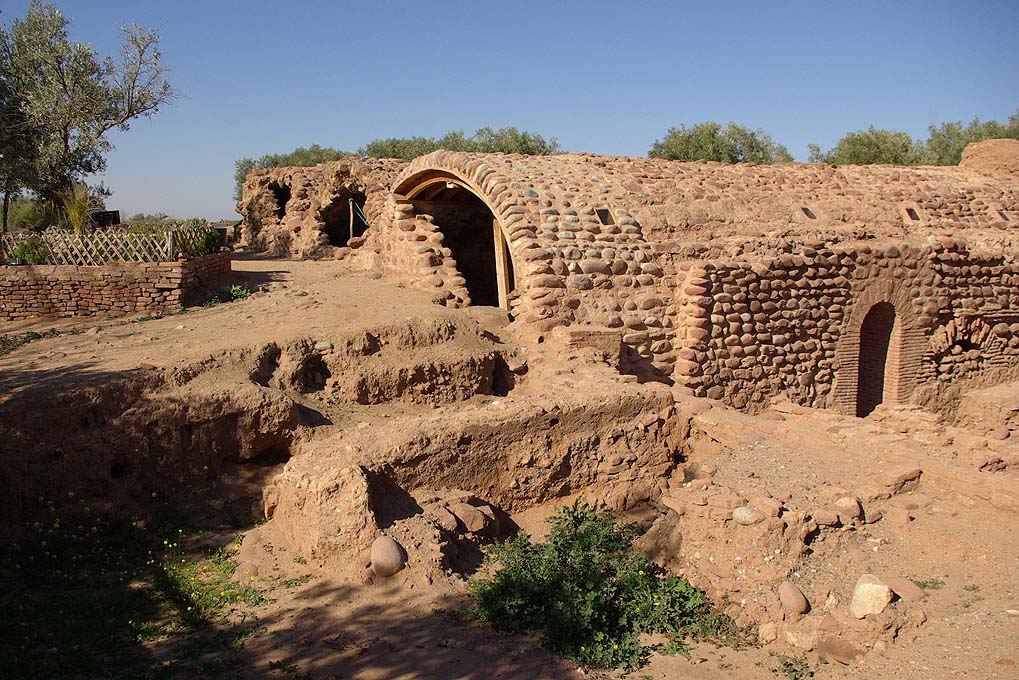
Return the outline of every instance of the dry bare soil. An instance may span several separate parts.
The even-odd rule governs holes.
[[[480,562],[479,546],[515,526],[541,537],[556,506],[580,495],[622,513],[646,531],[638,543],[652,558],[704,590],[754,638],[739,649],[691,640],[689,657],[654,654],[633,678],[1019,678],[1019,484],[1016,437],[976,414],[965,427],[914,409],[882,409],[863,421],[780,401],[753,417],[614,370],[611,357],[568,335],[523,339],[495,310],[449,310],[432,305],[429,296],[339,264],[248,258],[234,261],[236,282],[258,292],[245,299],[160,318],[25,325],[0,329],[2,335],[56,328],[59,335],[36,340],[0,358],[2,528],[0,677],[449,678],[551,678],[621,676],[583,668],[548,654],[537,638],[504,635],[465,619],[466,581]],[[847,609],[863,574],[910,579],[924,590],[922,600],[894,599],[883,611],[858,620]],[[366,550],[380,530],[399,539],[407,552],[407,567],[389,579],[372,575]],[[810,603],[806,615],[783,608],[776,591],[783,580],[795,584]],[[459,502],[494,513],[473,531],[459,515],[445,528],[442,520]],[[1006,387],[993,399],[1019,406],[1019,388]],[[831,651],[832,639],[853,653],[842,664]],[[746,524],[732,519],[738,508],[751,508]]]

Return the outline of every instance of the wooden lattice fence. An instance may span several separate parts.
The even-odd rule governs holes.
[[[217,251],[221,244],[218,231],[205,227],[163,229],[143,232],[132,232],[126,229],[103,229],[80,235],[64,230],[51,229],[40,233],[23,233],[0,236],[0,264],[7,264],[18,258],[33,263],[94,266],[115,262],[149,262],[172,261],[182,256],[197,256]],[[24,256],[30,252],[32,257]]]

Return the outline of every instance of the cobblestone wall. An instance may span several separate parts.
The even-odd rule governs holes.
[[[877,305],[890,303],[895,315],[884,368],[883,402],[892,403],[916,402],[943,409],[961,385],[991,384],[1019,372],[1019,268],[994,255],[975,255],[951,238],[921,246],[906,243],[814,249],[804,248],[767,261],[750,263],[686,262],[678,273],[678,360],[674,377],[699,395],[722,399],[738,407],[752,408],[781,393],[801,404],[830,407],[855,415],[859,393],[874,390],[874,385],[860,385],[860,363],[876,359],[860,353],[871,347],[861,333],[867,314]]]

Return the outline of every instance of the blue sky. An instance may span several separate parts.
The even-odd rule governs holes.
[[[178,0],[59,0],[55,3],[72,19],[71,36],[109,54],[119,51],[119,26],[134,23],[158,29],[172,81],[185,96],[152,119],[136,122],[127,134],[117,133],[104,182],[114,192],[107,205],[128,214],[160,211],[179,217],[232,218],[233,161],[314,143],[352,150],[376,137],[442,134],[451,129],[515,126],[557,137],[566,150],[640,156],[671,126],[717,119],[764,129],[803,161],[810,141],[829,147],[846,132],[874,125],[925,135],[928,124],[973,118],[1005,120],[1019,105],[1019,49],[1015,42],[1019,3],[1014,2],[680,2],[404,2],[369,0],[358,2]],[[26,12],[28,0],[0,0],[3,22]]]

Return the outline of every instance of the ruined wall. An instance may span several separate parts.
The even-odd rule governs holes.
[[[386,200],[392,180],[406,163],[396,159],[366,159],[353,157],[344,160],[329,162],[310,167],[291,167],[255,170],[246,178],[236,210],[243,216],[239,237],[241,244],[279,256],[292,256],[315,259],[330,258],[345,254],[343,240],[349,236],[347,198],[353,198],[360,205],[372,226]],[[360,235],[366,227],[355,219],[355,235]],[[336,216],[341,223],[334,227],[331,223]]]
[[[98,266],[52,265],[18,266],[0,266],[0,321],[9,322],[38,318],[83,317],[101,315],[118,316],[145,311],[171,310],[198,301],[205,290],[229,279],[231,269],[229,251],[179,261],[143,263],[121,262]]]
[[[735,165],[589,155],[528,156],[437,151],[405,164],[340,168],[328,192],[318,169],[281,169],[248,179],[260,188],[284,179],[293,188],[281,230],[264,229],[251,239],[263,242],[272,234],[290,239],[282,250],[307,256],[323,253],[347,255],[347,248],[328,250],[309,215],[351,178],[373,172],[389,178],[389,188],[369,194],[371,229],[349,243],[361,265],[433,293],[437,303],[457,306],[475,303],[469,292],[470,267],[460,267],[447,236],[459,236],[463,227],[440,206],[445,191],[466,190],[489,210],[508,249],[514,284],[506,305],[516,321],[544,332],[558,326],[579,324],[620,330],[629,362],[662,376],[677,376],[701,392],[749,407],[783,391],[803,403],[830,403],[848,411],[856,399],[856,379],[839,366],[858,363],[851,348],[835,350],[843,333],[857,333],[865,318],[855,316],[863,301],[889,286],[899,322],[890,351],[905,377],[889,374],[887,401],[904,400],[932,376],[919,355],[897,351],[921,345],[948,311],[920,314],[915,300],[936,276],[935,237],[966,240],[972,252],[999,252],[998,268],[1017,259],[1019,243],[1010,227],[1019,221],[1019,187],[1010,176],[961,167],[834,166],[821,164]],[[939,386],[970,372],[969,359],[938,358],[939,367],[966,363],[966,368],[937,369]],[[478,221],[478,248],[495,246],[491,229]],[[889,254],[873,243],[903,244],[909,254]],[[971,322],[958,320],[949,332],[969,331]],[[968,316],[992,313],[984,303]],[[977,268],[994,259],[980,256]],[[921,399],[941,399],[924,392]]]
[[[508,246],[516,287],[510,298],[511,311],[517,320],[545,331],[559,325],[578,323],[621,329],[634,354],[663,373],[670,373],[673,359],[669,338],[671,326],[663,297],[668,291],[662,268],[653,261],[653,248],[622,201],[627,192],[620,182],[602,179],[583,164],[569,162],[579,157],[539,157],[439,152],[414,160],[394,183],[395,197],[362,249],[378,268],[407,279],[416,286],[432,290],[449,304],[463,304],[469,299],[450,249],[445,246],[442,227],[432,215],[420,214],[402,195],[427,173],[440,172],[462,182],[487,204],[502,229]]]
[[[724,400],[740,408],[753,408],[782,393],[800,404],[829,407],[856,414],[861,361],[870,361],[864,321],[876,304],[889,303],[894,310],[894,320],[884,368],[883,403],[920,403],[939,410],[949,409],[961,385],[994,384],[1019,373],[1019,266],[1005,263],[1002,254],[973,254],[960,242],[946,238],[931,244],[896,243],[845,245],[817,250],[805,248],[764,261],[738,263],[684,262],[677,276],[680,331],[675,379],[701,395]]]

